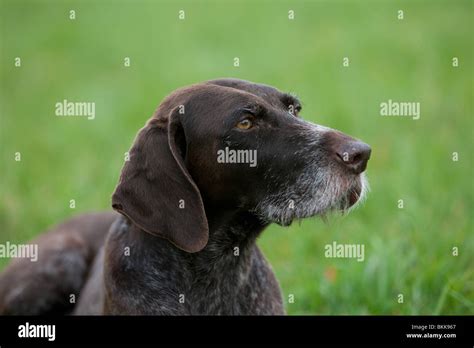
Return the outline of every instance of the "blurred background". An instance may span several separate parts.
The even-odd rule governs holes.
[[[1,0],[1,80],[0,242],[23,243],[65,218],[87,211],[110,209],[110,196],[116,184],[124,158],[136,134],[165,96],[178,87],[218,77],[234,77],[272,85],[282,90],[296,93],[303,102],[303,118],[343,131],[369,143],[373,150],[368,169],[371,191],[365,204],[346,217],[333,216],[325,223],[315,217],[285,228],[272,225],[258,241],[282,286],[287,311],[291,314],[470,314],[474,313],[473,160],[473,1],[102,1],[47,1]],[[96,102],[96,118],[55,117],[55,104],[64,100]],[[380,103],[390,100],[420,102],[421,119],[380,116]],[[333,242],[365,244],[365,260],[324,258],[324,246]],[[124,57],[130,57],[130,67],[124,66]],[[349,57],[349,66],[343,67],[343,57]],[[75,210],[68,207],[71,199],[76,201]],[[21,58],[21,67],[14,66],[16,57]],[[21,161],[15,161],[15,152],[21,152]],[[179,20],[179,11],[184,9],[185,19]],[[458,58],[459,66],[453,67],[453,56]],[[75,10],[75,20],[70,19],[70,10]],[[458,247],[459,255],[453,256],[453,247]],[[290,10],[294,11],[294,20],[288,19]],[[458,153],[458,161],[453,161],[453,151]],[[0,259],[0,269],[9,261]],[[237,56],[241,66],[233,66]]]

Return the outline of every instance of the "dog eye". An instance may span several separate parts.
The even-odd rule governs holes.
[[[291,104],[288,106],[288,110],[290,114],[294,116],[298,116],[298,114],[301,110],[301,106],[299,105],[295,105]]]
[[[253,123],[249,118],[245,118],[237,123],[237,128],[244,130],[248,130],[248,129],[252,128],[253,124]]]

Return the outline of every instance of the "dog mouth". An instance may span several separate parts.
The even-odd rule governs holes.
[[[269,196],[260,202],[253,210],[263,221],[268,223],[273,222],[283,226],[287,226],[291,224],[293,220],[297,220],[317,216],[325,220],[334,212],[345,214],[350,212],[358,206],[365,199],[368,189],[368,183],[365,174],[362,173],[356,176],[336,175],[330,175],[326,176],[315,185],[314,176],[305,177],[302,181],[305,185],[297,185],[301,188],[297,190],[293,187],[288,187],[287,191]],[[294,193],[299,191],[299,195]]]
[[[349,210],[355,206],[358,202],[362,200],[367,184],[364,177],[358,177],[354,183],[347,191],[340,200],[339,209],[337,209],[344,212]]]
[[[360,197],[362,189],[360,188],[362,187],[357,187],[352,189],[351,189],[348,195],[348,206],[349,208],[356,204],[358,201]]]

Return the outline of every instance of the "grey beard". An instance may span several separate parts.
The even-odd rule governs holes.
[[[257,204],[253,211],[266,223],[274,222],[283,226],[287,226],[291,224],[293,220],[316,216],[323,216],[332,211],[339,211],[343,213],[351,211],[363,201],[368,190],[368,184],[364,173],[358,176],[346,177],[337,173],[337,171],[328,169],[324,170],[319,169],[317,170],[307,170],[298,178],[294,184],[288,186],[277,194],[267,196]],[[349,202],[351,191],[360,191],[357,202],[351,206]]]

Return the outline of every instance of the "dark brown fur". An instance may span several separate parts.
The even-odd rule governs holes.
[[[362,174],[371,152],[368,146],[340,133],[301,120],[297,114],[300,108],[299,100],[272,87],[236,80],[228,79],[207,82],[178,90],[165,99],[143,129],[138,134],[130,151],[130,161],[126,162],[112,198],[112,207],[121,214],[109,213],[85,215],[70,220],[37,239],[40,251],[38,263],[15,259],[0,276],[0,314],[42,314],[46,313],[183,315],[190,314],[284,314],[284,308],[279,285],[270,267],[256,244],[257,237],[271,221],[286,225],[293,220],[323,213],[330,209],[345,209],[357,201],[363,188]],[[258,150],[258,166],[217,163],[216,152],[223,147]],[[253,127],[247,130],[237,129],[236,125],[243,117],[253,120]],[[287,208],[288,201],[295,201],[296,208]],[[75,295],[77,302],[71,303],[71,295]],[[342,154],[348,152],[347,161]]]

